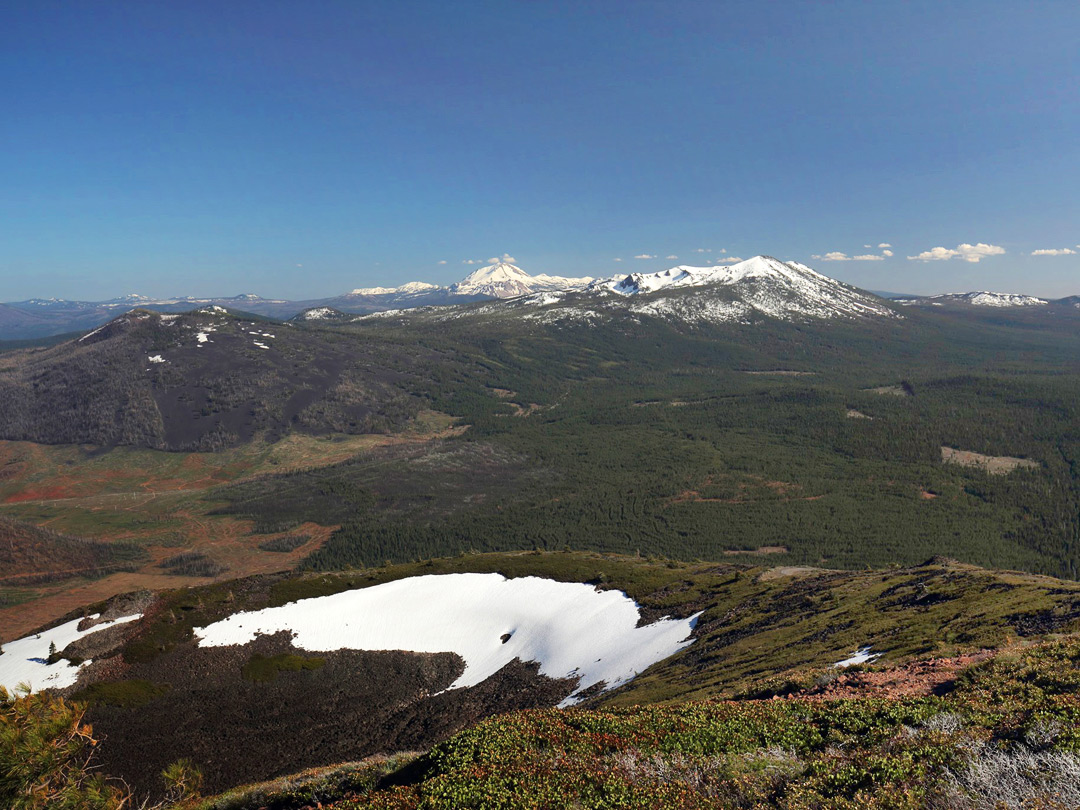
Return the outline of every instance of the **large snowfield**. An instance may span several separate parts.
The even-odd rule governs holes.
[[[260,635],[291,630],[295,647],[309,651],[360,650],[400,650],[425,653],[456,652],[465,662],[465,670],[449,689],[478,685],[514,659],[540,663],[539,673],[554,678],[579,678],[575,690],[560,705],[573,705],[581,692],[603,681],[606,690],[627,682],[644,669],[688,646],[697,616],[682,620],[664,619],[638,628],[638,605],[621,591],[599,591],[588,584],[559,582],[533,577],[507,579],[498,574],[452,574],[414,577],[367,588],[302,600],[278,607],[237,614],[195,631],[200,646],[243,645]]]
[[[3,643],[3,651],[0,655],[0,684],[12,692],[21,684],[28,684],[34,692],[49,688],[61,688],[73,685],[76,681],[80,668],[92,662],[87,660],[77,667],[64,659],[52,664],[47,663],[51,642],[60,652],[73,641],[118,624],[140,619],[141,613],[97,624],[83,631],[77,629],[82,619],[76,619],[38,634]],[[96,619],[99,614],[94,614],[89,618]]]

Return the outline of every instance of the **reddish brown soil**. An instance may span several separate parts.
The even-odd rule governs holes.
[[[251,522],[234,519],[189,515],[190,523],[185,530],[185,549],[150,547],[151,558],[138,572],[124,572],[73,585],[70,581],[40,588],[41,597],[28,602],[0,609],[0,622],[4,639],[17,638],[74,610],[119,594],[143,589],[160,590],[205,584],[213,580],[205,578],[169,575],[157,564],[183,550],[199,550],[230,568],[217,579],[291,570],[301,559],[321,546],[338,527],[307,523],[285,534],[304,534],[311,538],[306,544],[289,553],[267,552],[258,549],[259,544],[280,535],[251,535]]]
[[[54,485],[35,489],[27,489],[7,497],[4,502],[7,503],[15,503],[27,501],[48,500],[62,499],[76,497],[76,493],[73,489],[60,485]]]
[[[887,698],[891,699],[912,696],[926,696],[947,692],[960,672],[970,666],[986,660],[996,655],[996,651],[985,650],[949,658],[934,658],[918,661],[881,671],[858,671],[839,675],[836,679],[821,687],[792,695],[794,697],[822,700],[863,697]]]

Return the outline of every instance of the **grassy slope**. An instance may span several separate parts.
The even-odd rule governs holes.
[[[1032,647],[1023,658],[1003,657],[966,671],[948,696],[895,700],[863,699],[820,702],[801,699],[734,703],[714,702],[585,711],[536,711],[492,719],[444,743],[399,773],[397,788],[392,776],[370,793],[329,805],[340,810],[366,808],[546,808],[550,807],[639,808],[753,807],[758,808],[981,808],[990,806],[1060,808],[1075,806],[1080,747],[1077,666],[1080,661],[1080,641]],[[229,803],[208,803],[206,807],[229,807]]]

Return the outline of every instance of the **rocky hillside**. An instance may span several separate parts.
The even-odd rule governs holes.
[[[172,450],[209,450],[231,446],[260,435],[272,438],[288,431],[363,433],[392,430],[417,412],[415,375],[429,353],[355,340],[237,316],[218,306],[176,316],[135,309],[75,340],[50,348],[7,353],[0,362],[0,438],[49,443],[121,444]]]

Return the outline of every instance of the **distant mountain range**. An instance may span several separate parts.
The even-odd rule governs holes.
[[[877,295],[832,280],[799,263],[759,257],[730,266],[679,266],[655,273],[632,273],[604,278],[531,275],[515,265],[501,260],[479,269],[453,285],[441,286],[416,280],[400,286],[359,288],[335,297],[297,301],[264,298],[250,293],[229,297],[203,298],[188,296],[159,299],[133,294],[98,302],[42,298],[0,304],[0,340],[24,340],[92,329],[135,307],[166,313],[186,312],[199,307],[220,306],[230,310],[279,319],[342,320],[345,316],[457,305],[481,301],[514,299],[514,306],[543,310],[545,320],[580,316],[614,306],[615,296],[634,299],[625,305],[632,313],[673,315],[689,321],[730,321],[752,317],[754,313],[776,317],[830,317],[837,314],[856,315],[882,314],[889,309]],[[984,291],[919,297],[888,294],[895,304],[923,306],[1040,306],[1052,303],[1074,305],[1080,300],[1075,297],[1054,302],[1026,295]],[[662,305],[650,297],[654,293],[681,294]]]
[[[998,307],[1012,307],[1041,306],[1052,303],[1048,300],[1021,294],[984,291],[976,291],[965,293],[943,294],[919,297],[904,297],[893,299],[898,303],[906,305],[914,304],[927,305],[962,304],[969,304],[973,306]]]
[[[455,320],[467,318],[520,318],[531,322],[553,323],[574,321],[592,324],[609,319],[650,317],[685,324],[751,323],[767,318],[791,321],[837,318],[896,318],[898,314],[889,304],[874,295],[826,277],[804,265],[761,255],[733,265],[701,267],[681,266],[650,274],[634,273],[592,281],[578,288],[543,291],[458,309],[440,308],[374,313],[369,318],[432,318],[438,320]]]

